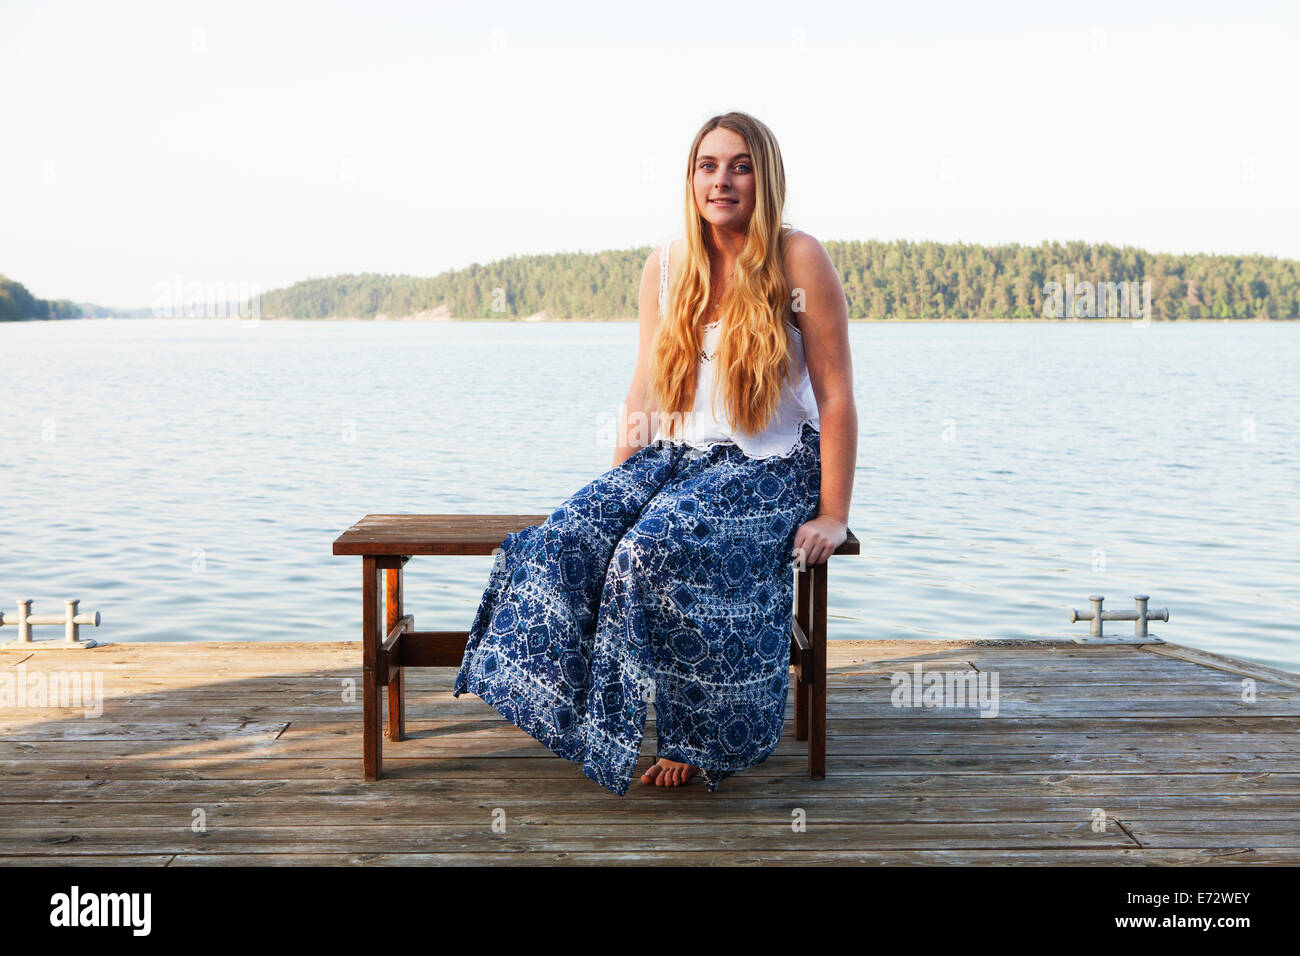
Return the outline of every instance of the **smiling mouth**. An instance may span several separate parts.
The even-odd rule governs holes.
[[[737,200],[725,199],[710,199],[709,202],[713,204],[726,205],[732,205],[736,204]]]

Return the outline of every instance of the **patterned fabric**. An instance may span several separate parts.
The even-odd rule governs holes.
[[[792,547],[797,527],[816,516],[820,490],[820,435],[810,423],[803,424],[800,442],[789,457],[750,458],[733,442],[702,449],[660,441],[645,446],[568,498],[544,523],[509,535],[497,553],[452,693],[472,692],[560,756],[582,764],[584,774],[618,795],[626,794],[637,768],[649,702],[655,706],[659,756],[697,766],[711,793],[724,778],[767,759],[779,743],[788,691],[793,598]]]

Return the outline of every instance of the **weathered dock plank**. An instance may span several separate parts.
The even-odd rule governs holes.
[[[360,647],[356,642],[131,644],[70,651],[40,647],[0,650],[0,670],[41,677],[90,673],[102,683],[102,711],[87,716],[84,706],[0,706],[0,865],[67,864],[169,866],[275,864],[372,865],[549,864],[826,865],[1196,865],[1300,863],[1300,675],[1174,645],[1080,646],[1072,643],[836,642],[829,648],[828,778],[808,780],[806,751],[789,729],[775,755],[709,794],[698,782],[676,790],[635,785],[626,798],[611,795],[472,696],[452,699],[450,670],[413,670],[406,679],[408,739],[385,747],[383,779],[366,783],[361,774]],[[891,676],[916,665],[925,671],[974,672],[998,677],[997,716],[981,718],[979,707],[896,707]],[[652,710],[642,764],[650,763],[655,725]],[[505,813],[505,832],[493,831],[493,812]]]

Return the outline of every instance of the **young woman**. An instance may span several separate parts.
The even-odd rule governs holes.
[[[626,794],[639,760],[648,705],[655,704],[658,756],[641,778],[646,785],[677,786],[699,773],[713,792],[722,779],[767,759],[779,742],[788,692],[794,561],[821,564],[845,539],[856,456],[857,427],[844,291],[822,244],[783,223],[785,177],[779,147],[769,128],[748,114],[733,112],[708,119],[693,139],[686,179],[686,237],[650,254],[643,273],[640,294],[640,345],[613,467],[566,500],[544,523],[508,536],[498,552],[452,693],[472,692],[614,794]]]

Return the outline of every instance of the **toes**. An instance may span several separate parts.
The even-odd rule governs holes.
[[[660,758],[642,775],[642,782],[659,786],[677,787],[682,785],[699,773],[699,769],[691,765]]]

